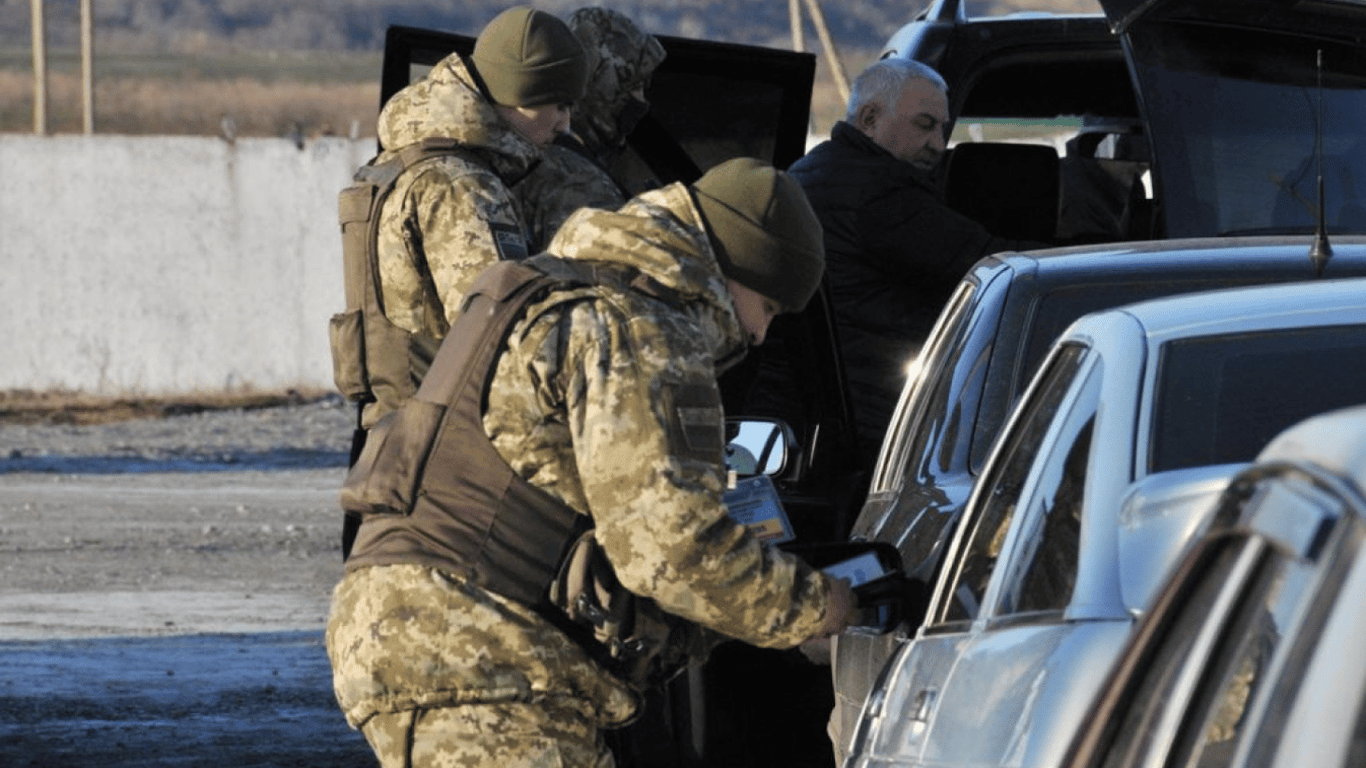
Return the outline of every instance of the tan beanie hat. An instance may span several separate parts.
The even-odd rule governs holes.
[[[566,23],[551,14],[524,6],[515,6],[500,13],[481,31],[475,43],[471,59],[495,104],[514,107],[532,107],[553,104],[570,104],[582,98],[587,82],[591,62],[588,55]]]
[[[713,167],[693,185],[694,195],[710,231],[723,275],[779,303],[785,312],[796,312],[804,308],[818,287],[824,271],[824,246],[821,225],[800,185],[790,175],[754,158],[735,158]]]

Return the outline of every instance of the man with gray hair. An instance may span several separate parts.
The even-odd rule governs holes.
[[[999,251],[1042,246],[995,237],[980,224],[950,209],[939,197],[935,174],[946,153],[946,127],[950,120],[946,82],[932,67],[910,59],[885,59],[872,64],[855,80],[845,119],[834,126],[831,137],[791,166],[790,174],[802,185],[823,226],[827,258],[827,283],[855,410],[859,448],[870,471],[904,382],[906,366],[916,354],[957,282],[979,258]]]

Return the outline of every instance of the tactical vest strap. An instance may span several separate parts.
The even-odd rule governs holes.
[[[678,639],[682,620],[667,616],[649,601],[637,598],[621,587],[591,534],[592,520],[519,476],[499,454],[483,430],[483,404],[505,341],[529,305],[556,290],[609,283],[623,289],[639,284],[668,293],[656,283],[641,284],[639,271],[616,265],[573,262],[542,254],[522,262],[499,262],[479,276],[416,394],[378,423],[342,489],[342,504],[347,513],[363,519],[347,568],[404,563],[425,565],[461,576],[533,610],[577,642],[601,665],[640,688],[674,674],[686,660]]]
[[[467,576],[489,589],[533,607],[543,600],[569,545],[590,523],[568,506],[518,476],[491,444],[483,430],[482,405],[501,347],[526,305],[556,288],[589,284],[598,275],[549,257],[536,257],[525,262],[500,262],[481,274],[467,295],[466,303],[414,396],[377,425],[343,488],[343,508],[364,518],[348,566],[389,562],[422,562]]]
[[[334,383],[344,396],[363,405],[380,400],[399,402],[415,390],[414,362],[409,349],[414,345],[435,347],[389,321],[384,311],[382,286],[379,277],[377,245],[381,210],[403,172],[419,163],[442,156],[459,156],[483,165],[473,151],[448,138],[431,138],[409,145],[382,162],[372,162],[358,169],[351,184],[338,195],[338,215],[343,241],[343,265],[346,311],[333,316],[330,325],[330,340],[334,370]]]

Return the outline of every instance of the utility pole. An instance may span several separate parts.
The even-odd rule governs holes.
[[[805,0],[805,4],[811,16],[832,74],[832,78],[843,103],[847,104],[849,99],[849,87],[842,63],[828,29],[823,11],[818,0]],[[804,38],[801,8],[802,0],[789,0],[789,12],[793,45],[793,50],[800,52],[804,50]]]
[[[47,135],[47,62],[43,0],[31,0],[32,47],[34,78],[34,134]]]
[[[95,122],[94,101],[94,45],[92,0],[80,0],[82,78],[82,98],[83,132],[88,135],[93,134]]]
[[[823,12],[818,0],[805,0],[820,39],[831,69],[832,77],[839,92],[843,103],[847,104],[849,100],[849,86],[840,58],[828,30]]]

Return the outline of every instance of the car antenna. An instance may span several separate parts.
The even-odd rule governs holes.
[[[1323,114],[1324,94],[1322,81],[1323,63],[1323,52],[1321,48],[1317,52],[1317,60],[1318,118],[1316,122],[1315,149],[1317,164],[1317,220],[1315,238],[1310,250],[1309,256],[1315,267],[1317,276],[1321,276],[1333,252],[1327,238],[1324,201],[1325,193],[1325,186],[1323,170]]]

